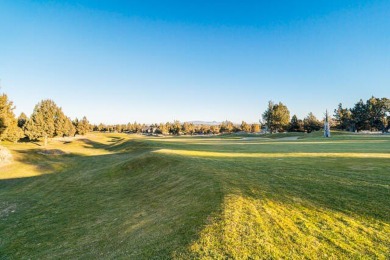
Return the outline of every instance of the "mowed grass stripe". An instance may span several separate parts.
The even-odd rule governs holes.
[[[320,157],[335,158],[363,158],[390,159],[390,153],[313,153],[306,153],[302,152],[292,153],[240,153],[218,152],[186,150],[160,149],[153,152],[164,154],[179,155],[183,156],[204,157],[232,158],[284,158],[282,157],[291,158],[316,158]]]

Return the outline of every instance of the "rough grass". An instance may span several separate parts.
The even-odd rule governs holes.
[[[260,256],[275,258],[311,259],[316,258],[320,259],[327,258],[358,258],[362,257],[373,258],[384,258],[388,253],[388,246],[381,241],[388,241],[389,225],[383,225],[360,220],[339,212],[308,205],[301,201],[289,202],[285,203],[273,200],[239,196],[235,195],[225,198],[223,213],[201,232],[200,239],[193,243],[190,248],[192,255],[197,258],[216,258],[220,259],[233,258],[239,258],[252,259]]]
[[[178,258],[255,259],[260,258],[321,259],[326,258],[341,259],[388,259],[390,255],[390,136],[352,136],[340,134],[328,140],[315,135],[294,141],[259,138],[245,140],[235,137],[212,137],[146,138],[134,135],[92,134],[86,138],[71,140],[53,140],[46,149],[57,153],[40,153],[42,147],[31,143],[4,144],[13,153],[14,161],[0,170],[0,259],[39,258],[104,258],[157,259]]]

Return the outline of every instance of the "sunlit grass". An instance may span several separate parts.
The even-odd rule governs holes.
[[[4,144],[13,151],[13,163],[1,168],[0,180],[3,179],[8,179],[28,177],[39,176],[39,175],[58,172],[70,166],[69,164],[72,155],[91,156],[103,155],[108,154],[112,154],[113,152],[103,149],[103,146],[107,145],[109,139],[96,136],[90,134],[89,138],[92,138],[102,146],[102,148],[90,145],[89,139],[75,139],[67,140],[70,138],[51,140],[46,148],[37,143],[21,143],[17,144],[9,143]],[[45,150],[50,152],[52,150],[58,151],[62,154],[45,154]]]
[[[202,151],[186,150],[161,149],[154,152],[158,153],[185,156],[190,156],[210,158],[212,157],[223,158],[316,158],[320,157],[337,158],[390,158],[390,153],[227,153]]]
[[[296,201],[286,203],[265,198],[257,199],[235,195],[231,195],[225,199],[222,213],[211,220],[209,224],[201,231],[199,239],[191,245],[188,255],[194,258],[232,259],[254,259],[265,256],[277,259],[285,258],[300,259],[359,258],[363,256],[367,258],[385,259],[389,256],[390,232],[390,224],[350,215],[308,204],[297,197]]]

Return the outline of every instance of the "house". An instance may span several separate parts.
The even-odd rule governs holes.
[[[150,126],[146,126],[144,127],[143,127],[141,131],[143,132],[141,133],[148,134],[154,134],[156,132],[157,128],[157,127]]]

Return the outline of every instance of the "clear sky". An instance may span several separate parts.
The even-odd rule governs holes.
[[[24,112],[30,115],[36,102],[48,98],[52,99],[72,118],[86,115],[92,123],[162,122],[175,120],[188,121],[193,120],[220,121],[224,120],[256,122],[266,107],[268,100],[281,101],[287,105],[291,112],[302,118],[310,111],[321,118],[325,109],[333,110],[340,101],[348,107],[361,98],[365,100],[372,95],[379,97],[390,97],[390,1],[333,0],[261,1],[147,1],[89,1],[85,0],[47,1],[0,0],[0,74],[2,89],[17,106],[16,113]]]

